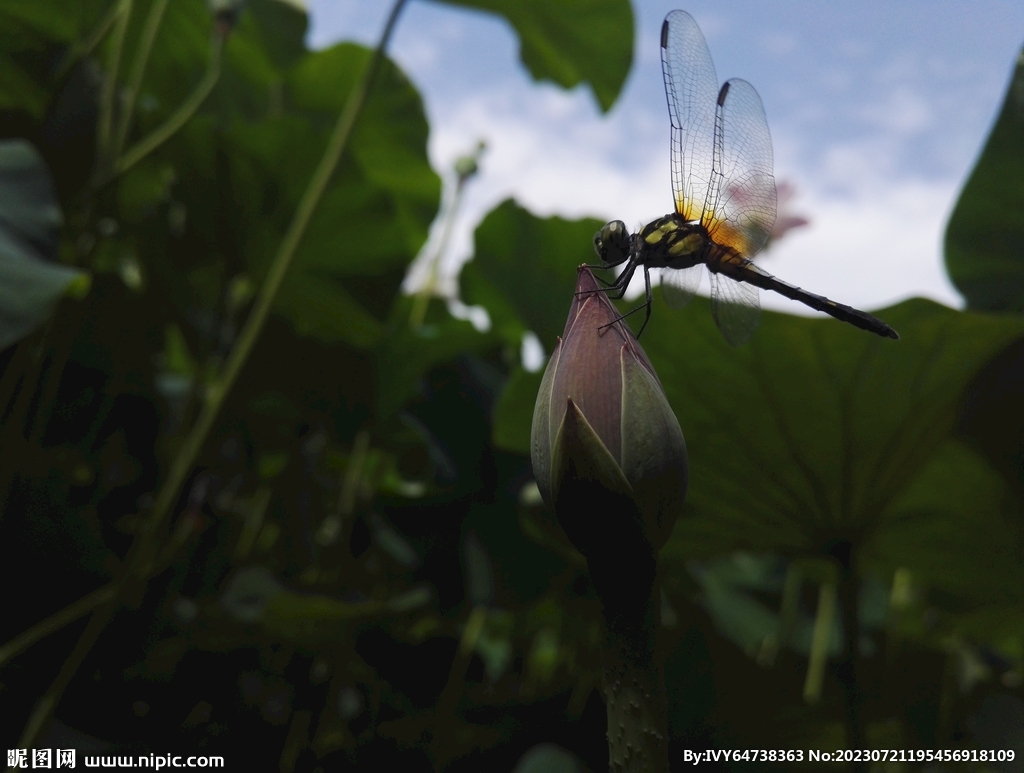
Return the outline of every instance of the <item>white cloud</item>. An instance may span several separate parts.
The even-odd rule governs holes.
[[[855,307],[869,310],[921,295],[957,308],[963,303],[947,279],[941,258],[941,240],[955,190],[949,185],[910,181],[900,181],[878,188],[873,195],[843,198],[818,195],[806,188],[793,204],[792,211],[809,217],[811,225],[792,231],[758,262],[765,269],[791,283]],[[812,313],[783,298],[762,298],[765,306],[795,313]]]
[[[432,20],[429,35],[416,34],[405,28],[399,28],[402,44],[400,52],[403,69],[411,73],[419,73],[436,68],[444,62],[446,51],[452,47],[464,46],[467,41],[468,33],[466,21],[463,14],[443,14]]]
[[[811,225],[792,231],[758,262],[781,279],[842,303],[868,310],[920,295],[955,307],[963,306],[961,298],[949,282],[942,261],[942,241],[946,223],[961,182],[950,176],[927,178],[908,174],[901,166],[908,145],[916,141],[891,125],[845,142],[834,142],[821,148],[819,164],[800,153],[800,142],[781,142],[777,177],[795,184],[797,195],[789,206],[791,213],[808,217]],[[783,298],[762,298],[766,306],[795,313],[812,313]]]
[[[901,135],[919,134],[935,124],[935,113],[931,105],[922,95],[920,91],[903,83],[890,89],[884,99],[865,103],[859,111],[861,118],[871,126],[881,131],[894,132]]]

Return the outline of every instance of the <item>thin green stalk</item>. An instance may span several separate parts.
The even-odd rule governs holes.
[[[24,435],[30,412],[37,390],[52,332],[54,328],[54,317],[51,316],[45,324],[39,339],[31,344],[29,351],[29,362],[20,388],[15,398],[11,413],[0,434],[0,514],[5,510],[10,493],[11,486],[15,479],[24,455],[26,441]]]
[[[410,315],[410,327],[415,330],[421,326],[425,317],[430,298],[433,297],[438,282],[440,271],[440,263],[444,256],[452,232],[464,186],[463,180],[459,179],[451,201],[444,212],[442,231],[433,255],[428,259],[428,274],[421,287],[414,297],[412,309]]]
[[[152,511],[129,552],[115,598],[104,604],[94,613],[73,651],[63,665],[57,677],[33,709],[20,741],[20,748],[35,747],[45,731],[61,696],[120,604],[129,588],[140,595],[155,562],[153,555],[173,505],[226,398],[253,348],[300,241],[346,146],[401,10],[407,0],[396,0],[379,43],[364,72],[348,98],[318,166],[309,183],[248,318],[227,360],[219,381],[209,389],[200,416],[172,464],[168,475],[155,500]]]
[[[32,360],[31,351],[37,344],[36,335],[33,334],[17,343],[17,348],[0,379],[0,421],[7,414],[9,406],[13,411],[11,402],[15,395],[23,376],[27,374]]]
[[[458,702],[464,691],[465,677],[477,643],[484,629],[487,618],[487,609],[483,606],[475,606],[471,611],[465,624],[462,635],[451,666],[449,676],[439,698],[432,720],[432,732],[431,753],[435,762],[435,769],[442,768],[455,743],[454,731]]]
[[[195,113],[209,95],[219,79],[221,54],[223,43],[219,36],[214,36],[209,67],[203,78],[190,95],[166,121],[152,132],[130,148],[112,164],[112,169],[98,179],[98,184],[102,184],[125,172],[173,136]]]
[[[28,443],[35,446],[41,442],[57,397],[63,373],[69,359],[73,343],[72,334],[78,327],[77,323],[81,316],[80,309],[76,308],[72,313],[63,315],[61,329],[56,331],[57,340],[53,353],[50,366],[44,378],[34,416],[26,422],[26,429],[30,432]],[[59,312],[54,314],[54,320],[58,317]]]
[[[939,679],[940,691],[939,702],[935,724],[935,744],[949,744],[953,742],[953,712],[958,691],[957,678],[959,652],[954,642],[947,641],[945,645],[946,653],[943,663],[942,672]]]
[[[796,562],[790,562],[787,568],[783,590],[779,617],[776,629],[765,638],[758,656],[758,664],[767,667],[772,667],[778,654],[779,649],[787,645],[797,622],[799,613],[799,603],[802,580],[801,572]]]
[[[410,313],[410,327],[415,330],[421,326],[425,317],[430,299],[434,296],[440,275],[440,266],[445,254],[457,216],[465,186],[469,179],[477,173],[479,158],[486,147],[484,141],[479,141],[477,147],[472,153],[457,160],[455,165],[456,185],[449,201],[442,205],[442,230],[433,254],[427,260],[428,269],[426,277],[421,287],[414,297],[412,309]]]
[[[23,389],[18,398],[11,419],[5,427],[3,443],[0,447],[0,510],[4,509],[9,487],[26,458],[37,459],[36,455],[26,456],[26,449],[38,449],[51,415],[58,393],[64,369],[68,361],[73,343],[73,331],[77,330],[81,314],[81,304],[77,304],[70,312],[64,310],[65,305],[61,304],[60,308],[46,321],[43,338],[36,349],[36,361],[29,376],[24,380]],[[49,365],[44,374],[43,370],[46,360],[45,348],[51,338],[56,338]],[[35,407],[32,412],[32,404],[36,394]]]
[[[266,511],[271,500],[272,490],[268,487],[263,486],[258,489],[246,514],[238,541],[235,547],[233,555],[235,561],[241,563],[247,559],[263,524]]]
[[[340,515],[347,518],[354,510],[356,496],[363,473],[363,468],[366,461],[369,444],[369,435],[367,431],[362,430],[356,434],[353,442],[352,451],[342,479],[339,495],[337,510]]]
[[[117,582],[112,582],[83,597],[31,627],[0,647],[0,667],[13,658],[40,640],[83,617],[114,597],[117,591]]]
[[[122,6],[118,3],[114,3],[107,11],[91,34],[87,37],[83,43],[73,45],[66,54],[57,70],[56,80],[61,80],[78,60],[89,55],[109,32],[119,17]]]
[[[361,482],[369,445],[369,433],[365,430],[360,430],[355,436],[348,462],[340,477],[339,484],[339,495],[336,510],[325,517],[318,528],[316,540],[323,548],[334,544],[343,537],[342,547],[347,547],[350,541],[353,521],[349,517],[354,510],[356,498]]]
[[[123,149],[131,124],[138,96],[146,70],[150,53],[165,10],[169,0],[154,0],[144,26],[137,50],[134,65],[125,95],[113,148],[112,157],[118,157]]]
[[[856,749],[865,748],[866,726],[863,708],[865,695],[868,686],[865,682],[859,648],[861,630],[859,616],[859,577],[852,571],[852,562],[845,566],[838,588],[845,638],[844,657],[837,665],[837,674],[844,688],[844,700],[846,712],[846,748]],[[853,773],[866,773],[869,767],[868,761],[861,760],[852,762]]]
[[[813,705],[820,701],[831,638],[836,604],[836,586],[830,580],[820,585],[818,602],[803,693],[804,701]]]
[[[125,35],[131,11],[133,0],[120,0],[116,22],[112,34],[112,48],[107,72],[104,77],[100,101],[100,109],[97,127],[97,158],[101,169],[107,165],[112,157],[111,148],[112,131],[121,55],[123,51]]]

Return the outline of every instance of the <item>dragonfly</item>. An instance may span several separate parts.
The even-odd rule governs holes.
[[[772,143],[761,99],[751,83],[741,79],[729,79],[719,88],[710,52],[698,25],[689,14],[679,9],[668,14],[661,29],[661,60],[671,126],[671,179],[675,211],[651,222],[632,235],[622,220],[611,221],[595,234],[594,245],[603,270],[625,265],[618,277],[603,288],[611,297],[622,298],[637,269],[643,269],[647,302],[633,310],[647,309],[639,335],[650,320],[652,299],[650,270],[660,269],[662,294],[668,306],[683,307],[694,296],[706,266],[710,282],[711,311],[716,325],[730,345],[746,343],[758,324],[760,313],[759,289],[771,290],[849,324],[884,337],[898,339],[898,333],[876,316],[793,286],[762,270],[752,260],[769,239],[777,214]]]

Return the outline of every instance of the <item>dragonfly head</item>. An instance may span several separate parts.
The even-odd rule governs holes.
[[[619,219],[605,224],[594,236],[594,245],[595,251],[605,266],[615,266],[627,261],[632,253],[633,238],[624,222]]]

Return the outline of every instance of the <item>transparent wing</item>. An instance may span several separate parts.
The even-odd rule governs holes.
[[[666,268],[661,270],[661,282],[663,297],[667,305],[674,308],[682,308],[688,304],[698,289],[704,268],[703,263],[683,269],[672,269]]]
[[[761,99],[752,85],[742,79],[732,79],[724,84],[718,97],[714,160],[716,168],[712,201],[702,220],[715,242],[732,247],[741,257],[752,258],[765,244],[775,223],[777,207],[776,190],[773,172],[773,156],[771,139]]]
[[[711,302],[712,314],[716,324],[728,343],[735,346],[741,345],[747,341],[757,326],[760,314],[759,291],[757,287],[736,281],[722,274],[709,272],[711,287]]]
[[[712,156],[718,83],[710,53],[702,33],[693,18],[684,11],[677,10],[668,14],[662,26],[661,49],[664,82],[671,124],[671,150],[672,184],[676,212],[688,221],[699,221],[706,201],[712,174]]]

